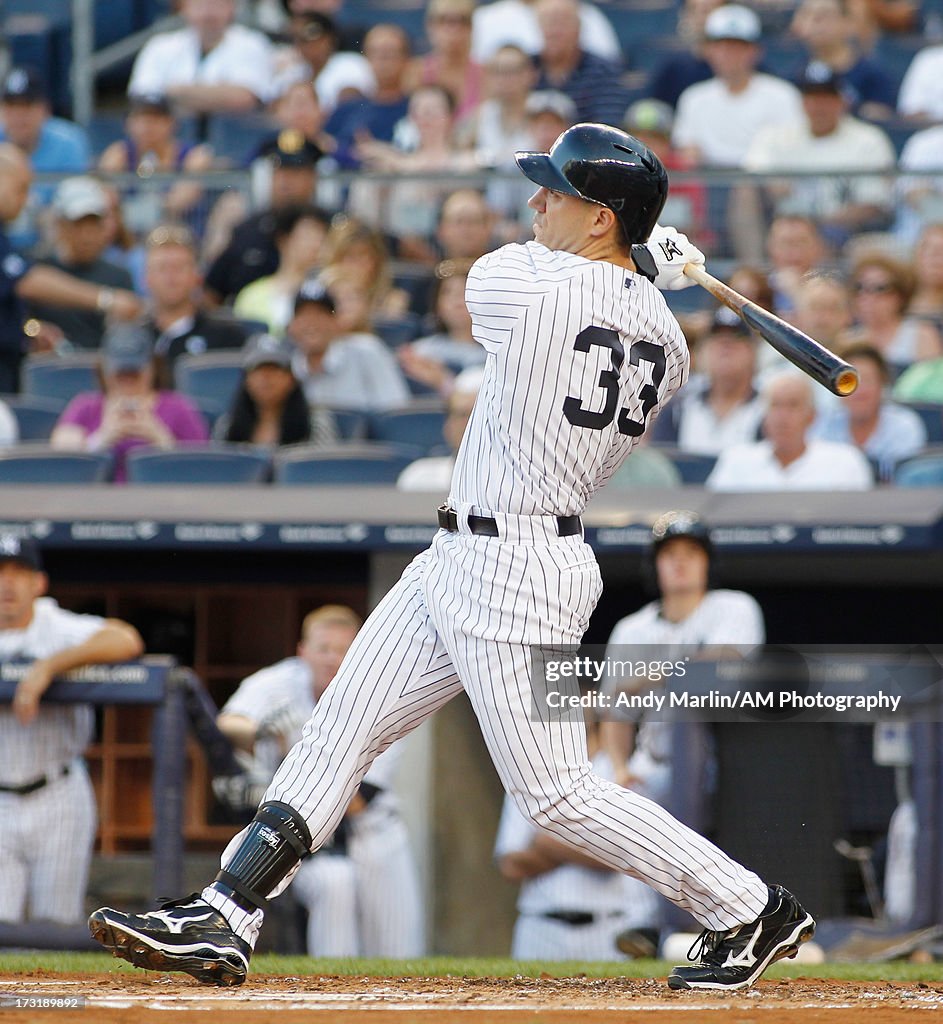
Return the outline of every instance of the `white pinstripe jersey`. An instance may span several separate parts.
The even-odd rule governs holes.
[[[686,381],[689,358],[684,336],[659,291],[646,279],[615,264],[551,250],[534,241],[507,245],[477,260],[469,275],[465,292],[475,338],[488,352],[483,384],[457,457],[450,498],[454,508],[465,511],[566,515],[580,514],[593,493],[604,485],[634,447],[658,410]]]
[[[69,763],[81,754],[91,741],[94,722],[92,707],[83,704],[67,705],[41,704],[36,719],[26,727],[17,722],[9,706],[0,707],[0,784],[21,785],[32,781]],[[0,630],[0,661],[40,659],[84,642],[104,627],[106,621],[99,616],[77,614],[60,608],[54,598],[42,597],[34,600],[32,621],[24,630]]]

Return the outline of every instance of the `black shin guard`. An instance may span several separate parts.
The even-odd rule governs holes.
[[[226,868],[220,870],[212,886],[249,912],[266,907],[266,896],[284,879],[300,860],[309,855],[311,843],[310,832],[304,819],[289,805],[276,801],[267,801],[260,806],[246,834]]]

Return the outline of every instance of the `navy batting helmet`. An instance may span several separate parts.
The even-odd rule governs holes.
[[[676,510],[665,513],[656,520],[652,527],[651,552],[654,557],[663,544],[674,538],[688,538],[700,544],[709,556],[713,553],[709,530],[701,518],[694,512],[683,510]]]
[[[636,138],[616,128],[601,124],[581,123],[563,131],[548,153],[520,152],[515,154],[516,162],[525,175],[537,184],[552,190],[591,201],[607,207],[615,213],[629,244],[644,243],[652,231],[668,195],[668,176],[659,158]]]

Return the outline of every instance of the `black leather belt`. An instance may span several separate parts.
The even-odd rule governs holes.
[[[595,914],[587,912],[561,910],[542,913],[542,917],[562,922],[575,927],[586,926],[608,918],[621,916],[621,912],[615,911],[605,914]]]
[[[500,536],[497,521],[493,518],[468,513],[467,520],[470,532],[475,535],[496,537]],[[556,516],[556,520],[559,537],[578,535],[582,533],[582,524],[579,516]],[[444,504],[437,508],[438,526],[449,532],[459,532],[458,516],[455,510]]]
[[[10,793],[16,795],[28,795],[37,791],[45,787],[46,785],[56,781],[61,778],[69,775],[71,771],[71,765],[65,765],[55,774],[44,776],[25,784],[14,786],[0,785],[0,793]]]

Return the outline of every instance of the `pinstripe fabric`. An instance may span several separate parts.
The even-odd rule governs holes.
[[[406,828],[400,816],[398,800],[393,789],[401,749],[396,744],[377,757],[363,779],[380,790],[361,812],[347,819],[347,855],[328,853],[305,860],[294,882],[295,895],[308,911],[307,945],[309,955],[407,957],[423,954],[423,925],[420,886]],[[240,714],[257,723],[284,710],[299,722],[297,740],[303,723],[315,709],[311,668],[301,657],[291,657],[261,670],[245,679],[221,710],[225,713]],[[261,739],[255,743],[254,756],[261,778],[273,776],[280,761],[277,742]]]
[[[277,773],[265,798],[287,802],[307,819],[315,848],[331,834],[373,758],[465,687],[504,788],[524,815],[563,842],[590,853],[605,864],[646,882],[714,930],[753,920],[763,911],[769,895],[762,881],[653,803],[591,773],[582,724],[536,719],[531,708],[532,647],[579,643],[602,589],[593,551],[577,536],[558,538],[553,516],[578,514],[639,441],[646,392],[663,402],[685,381],[689,361],[683,337],[659,293],[641,278],[618,267],[529,244],[507,246],[480,259],[469,276],[466,295],[477,339],[488,352],[484,382],[457,458],[451,500],[459,515],[460,533],[439,532],[374,611],[355,640],[338,674]],[[497,515],[499,538],[472,536],[464,517],[468,511]],[[224,912],[249,942],[258,921],[230,906]]]
[[[71,773],[28,795],[0,794],[0,921],[22,920],[25,916],[72,923],[81,920],[96,819],[95,797],[80,757],[92,738],[94,718],[90,705],[41,705],[36,719],[26,727],[17,722],[9,706],[0,707],[0,785],[21,785],[58,772],[66,765],[71,765]],[[86,641],[105,625],[99,616],[79,615],[60,608],[55,600],[46,597],[34,601],[32,622],[23,630],[0,630],[0,661],[43,658]]]

